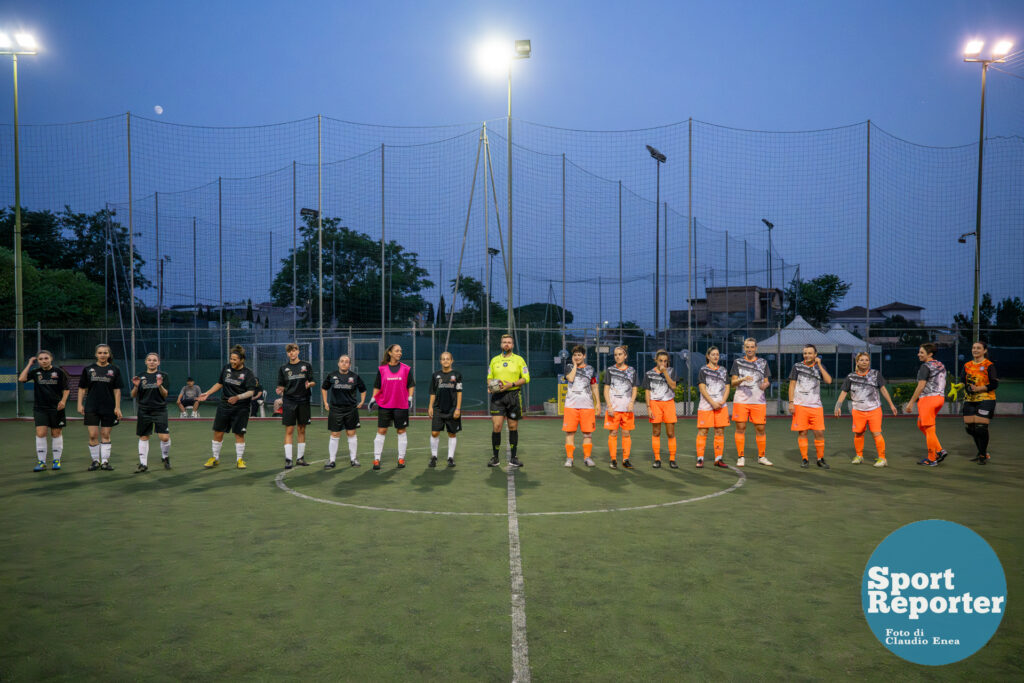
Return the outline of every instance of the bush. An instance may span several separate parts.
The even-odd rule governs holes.
[[[917,382],[911,382],[907,383],[902,383],[888,384],[887,388],[895,404],[900,408],[907,402],[908,402],[917,386]]]

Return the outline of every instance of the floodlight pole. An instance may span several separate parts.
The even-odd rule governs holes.
[[[24,340],[23,264],[22,259],[20,188],[19,112],[18,85],[18,55],[34,55],[37,51],[17,50],[12,49],[0,52],[0,54],[11,54],[13,63],[14,155],[15,217],[14,242],[15,323],[16,367],[25,360]],[[20,416],[24,396],[23,383],[16,381],[16,416]]]
[[[507,247],[507,295],[508,303],[507,320],[508,334],[514,334],[513,327],[514,322],[513,273],[513,208],[512,174],[513,168],[512,153],[513,149],[512,140],[512,65],[515,60],[531,58],[531,47],[529,41],[515,41],[516,52],[508,64],[507,101],[507,161],[508,165],[507,182],[507,210],[508,214],[507,231],[508,240]],[[525,51],[519,52],[519,43],[525,43]]]

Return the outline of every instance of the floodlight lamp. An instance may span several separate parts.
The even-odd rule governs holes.
[[[31,34],[23,33],[19,33],[15,35],[15,39],[20,47],[27,50],[34,50],[37,48],[37,44],[34,38]]]
[[[966,237],[973,236],[977,233],[973,232],[963,233],[958,239],[958,243],[965,244],[967,241]]]
[[[774,228],[774,224],[767,220],[768,219],[761,218],[762,221],[767,227],[770,230]]]
[[[483,73],[490,75],[502,74],[508,69],[513,56],[508,47],[508,41],[493,39],[482,44],[477,51],[477,60],[478,66]]]
[[[488,247],[487,250],[489,255],[494,256],[500,253],[500,250],[496,248],[492,247]]]
[[[964,56],[973,57],[979,55],[984,46],[984,41],[982,40],[975,39],[968,42],[964,49]]]
[[[6,33],[0,32],[0,50],[4,50],[9,49],[13,46],[11,39]]]
[[[655,159],[659,163],[664,163],[667,161],[667,157],[662,153],[655,148],[650,145],[646,145],[646,149],[647,149],[651,157]]]
[[[309,208],[302,208],[300,211],[300,215],[310,217],[317,217],[319,214],[318,210]]]
[[[1005,57],[1011,50],[1013,46],[1013,42],[1008,40],[999,41],[994,48],[992,54],[993,57],[1000,58]]]
[[[531,40],[515,40],[515,55],[517,59],[525,59],[531,56]]]

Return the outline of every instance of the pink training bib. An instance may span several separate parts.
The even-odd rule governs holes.
[[[379,407],[387,409],[407,409],[409,405],[408,400],[408,379],[411,367],[400,362],[398,372],[393,372],[388,365],[383,365],[378,368],[381,379],[381,388],[376,400]]]

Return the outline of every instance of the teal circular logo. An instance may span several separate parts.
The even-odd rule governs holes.
[[[927,520],[909,524],[893,532],[880,543],[868,561],[862,580],[862,605],[868,624],[879,641],[895,654],[908,661],[926,665],[943,665],[966,659],[986,644],[998,628],[1006,608],[1007,589],[1004,571],[996,554],[982,537],[963,525],[941,520]]]

